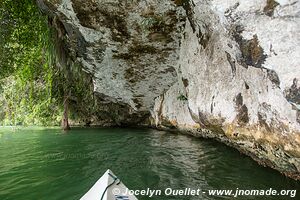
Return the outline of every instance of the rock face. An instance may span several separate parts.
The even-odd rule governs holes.
[[[51,16],[54,25],[62,33],[63,41],[65,41],[69,56],[72,61],[82,65],[82,69],[93,77],[94,90],[101,104],[106,106],[113,103],[110,110],[123,110],[112,116],[105,115],[105,116],[119,119],[112,119],[112,123],[123,125],[147,122],[150,114],[149,110],[153,106],[154,98],[161,94],[177,81],[176,66],[179,59],[179,43],[181,35],[180,24],[184,23],[185,17],[183,10],[178,10],[176,4],[168,0],[160,1],[158,6],[156,1],[138,1],[108,0],[102,1],[88,0],[63,0],[61,1],[53,0],[51,1],[38,1],[39,6]]]
[[[46,11],[66,42],[66,48],[72,61],[80,64],[83,70],[92,76],[95,94],[99,99],[99,107],[103,107],[106,114],[99,112],[99,115],[110,117],[111,124],[126,125],[135,125],[142,124],[161,128],[178,129],[197,136],[214,138],[238,149],[264,165],[270,166],[295,179],[300,179],[300,68],[300,1],[280,0],[209,0],[160,0],[131,1],[117,0],[38,0],[39,6]],[[116,113],[108,116],[107,113]]]

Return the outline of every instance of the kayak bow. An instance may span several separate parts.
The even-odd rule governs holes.
[[[139,200],[133,195],[129,194],[129,189],[113,174],[111,170],[108,169],[104,174],[93,186],[80,200]]]

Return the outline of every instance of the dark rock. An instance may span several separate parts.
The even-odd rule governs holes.
[[[188,87],[189,86],[189,82],[188,79],[182,78],[182,80],[184,87]]]
[[[300,84],[298,87],[298,80],[296,77],[293,81],[293,82],[292,86],[288,89],[285,90],[285,94],[286,98],[289,102],[292,102],[296,104],[300,105]]]
[[[280,87],[280,80],[277,73],[273,70],[267,69],[267,73],[268,77],[275,86]]]
[[[274,11],[277,6],[280,5],[279,3],[274,0],[267,0],[266,6],[264,7],[263,11],[267,16],[272,17],[274,15]]]
[[[241,54],[242,57],[238,60],[242,66],[252,66],[257,68],[261,68],[264,63],[267,56],[264,52],[262,47],[259,45],[259,41],[257,35],[254,35],[253,38],[254,39],[248,40],[243,39],[240,33],[241,30],[236,30],[234,36],[236,40],[239,45],[242,55]]]
[[[231,67],[233,75],[234,77],[236,74],[236,67],[235,60],[231,57],[230,53],[226,52],[225,51],[227,58],[227,59]]]

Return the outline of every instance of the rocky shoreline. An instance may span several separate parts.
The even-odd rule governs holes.
[[[187,132],[197,137],[213,138],[237,149],[244,154],[248,155],[261,164],[273,168],[294,179],[300,180],[300,126],[299,122],[300,88],[298,81],[300,77],[300,46],[300,29],[299,14],[300,2],[278,2],[274,0],[245,1],[233,0],[228,1],[214,0],[208,2],[203,0],[179,1],[163,0],[158,2],[153,0],[140,1],[52,0],[48,1],[38,0],[38,5],[49,17],[52,26],[56,31],[67,53],[69,62],[82,66],[83,73],[87,73],[92,78],[92,84],[98,107],[97,113],[91,120],[91,124],[124,126],[141,124],[158,128],[167,128]]]

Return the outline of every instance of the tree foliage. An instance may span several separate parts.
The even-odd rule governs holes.
[[[94,107],[95,105],[90,77],[83,73],[80,67],[73,62],[59,62],[60,58],[67,60],[67,52],[61,52],[57,49],[65,49],[65,35],[60,38],[54,28],[51,28],[48,18],[40,12],[34,0],[0,0],[0,102],[0,125],[59,125],[61,120],[65,102],[67,99],[70,109],[70,115],[71,119],[88,123],[95,111]]]
[[[0,5],[0,57],[1,76],[10,75],[20,68],[23,68],[24,76],[28,75],[33,76],[38,74],[40,70],[35,66],[41,66],[43,51],[45,47],[49,44],[49,30],[47,27],[46,18],[40,14],[40,12],[33,0],[1,0]],[[29,73],[34,69],[36,73]],[[23,67],[26,66],[26,69]]]
[[[53,46],[51,40],[51,32],[47,25],[47,18],[41,14],[38,8],[33,0],[1,0],[0,5],[0,78],[1,95],[0,98],[0,119],[5,125],[28,124],[48,124],[50,117],[52,122],[56,122],[57,114],[53,113],[59,113],[59,108],[57,103],[52,94],[53,82],[55,72],[53,54]]]

